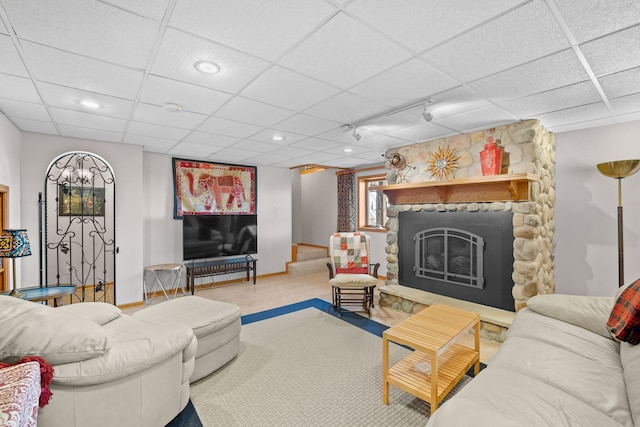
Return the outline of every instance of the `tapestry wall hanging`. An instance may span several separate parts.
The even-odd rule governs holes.
[[[224,164],[173,158],[174,196],[174,218],[179,219],[185,214],[256,214],[256,182],[257,168],[252,166]]]

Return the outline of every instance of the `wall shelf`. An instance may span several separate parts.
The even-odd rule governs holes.
[[[535,175],[526,173],[519,174],[504,174],[489,176],[482,176],[439,181],[431,181],[416,183],[396,184],[374,187],[370,188],[382,190],[389,200],[389,204],[396,205],[406,204],[449,203],[494,202],[507,201],[529,201],[531,197],[531,182],[540,181]]]

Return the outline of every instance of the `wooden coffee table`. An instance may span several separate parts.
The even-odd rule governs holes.
[[[36,302],[44,301],[53,299],[55,308],[62,305],[62,297],[66,295],[70,295],[76,292],[76,286],[72,285],[65,285],[63,286],[37,287],[27,288],[22,288],[18,289],[20,295],[19,297],[26,300]],[[1,295],[8,295],[10,292],[5,292]]]
[[[478,314],[439,304],[430,306],[416,314],[383,332],[383,404],[389,404],[389,383],[431,404],[431,414],[437,409],[439,404],[473,365],[475,375],[479,374],[479,345],[480,323]],[[415,349],[405,358],[389,369],[389,341]],[[468,333],[473,327],[475,335],[475,349],[456,343],[458,338]]]

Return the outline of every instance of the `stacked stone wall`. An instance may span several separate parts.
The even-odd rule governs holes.
[[[435,211],[442,212],[465,211],[471,212],[488,211],[513,211],[514,254],[513,275],[514,286],[512,290],[516,310],[522,309],[533,295],[555,293],[553,252],[555,179],[554,135],[545,129],[538,120],[528,120],[509,125],[415,144],[388,150],[386,154],[399,153],[406,157],[409,166],[401,171],[389,170],[386,181],[390,184],[406,182],[413,183],[431,181],[429,166],[433,154],[439,148],[451,147],[459,158],[453,178],[468,178],[482,176],[480,153],[488,141],[495,140],[503,151],[502,174],[528,173],[539,179],[531,183],[531,200],[523,202],[496,201],[488,203],[419,204],[389,205],[388,212],[386,248],[387,276],[386,285],[401,285],[398,280],[398,247],[397,243],[398,213],[405,211]]]

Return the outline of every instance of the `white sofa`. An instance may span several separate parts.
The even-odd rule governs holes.
[[[430,427],[481,426],[578,426],[583,427],[640,426],[640,346],[618,341],[611,336],[607,324],[615,299],[611,298],[561,295],[540,295],[529,300],[528,307],[518,312],[508,332],[508,337],[481,373],[433,414],[426,425]]]
[[[124,314],[115,306],[103,303],[82,303],[56,308],[3,296],[0,299],[0,361],[12,362],[26,355],[38,355],[54,366],[54,376],[50,388],[53,394],[48,405],[41,409],[37,419],[40,427],[55,426],[163,426],[172,420],[189,402],[189,379],[193,371],[197,342],[192,329],[184,324],[158,325]]]

